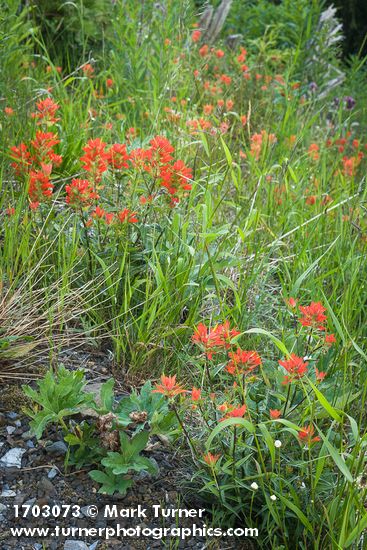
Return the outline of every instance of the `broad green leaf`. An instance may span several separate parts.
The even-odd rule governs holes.
[[[253,328],[243,332],[242,334],[259,334],[267,336],[278,348],[285,356],[289,356],[290,354],[285,345],[285,344],[276,337],[273,334],[266,330],[261,328]]]
[[[326,398],[312,382],[313,381],[309,380],[308,381],[314,392],[319,402],[333,419],[340,423],[342,423],[342,419],[338,412],[333,408],[327,400]]]
[[[353,483],[353,477],[344,460],[337,450],[322,433],[319,429],[320,438],[321,437],[330,454],[330,455],[333,460],[335,464],[348,482]]]
[[[232,417],[220,422],[213,430],[208,439],[206,443],[206,449],[210,449],[211,444],[216,436],[222,431],[227,428],[233,426],[238,426],[243,427],[251,433],[255,433],[255,429],[253,425],[249,421],[242,418],[236,418]]]
[[[291,510],[296,514],[298,518],[310,533],[313,534],[313,530],[312,526],[310,522],[302,511],[293,503],[281,494],[280,493],[276,493],[276,494],[281,501]]]
[[[104,410],[108,411],[112,411],[114,396],[114,386],[115,382],[113,378],[111,378],[103,384],[100,391],[100,397],[102,406]]]

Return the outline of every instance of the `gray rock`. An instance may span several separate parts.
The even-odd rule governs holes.
[[[64,550],[88,550],[88,546],[82,541],[66,540],[64,546]]]
[[[7,426],[6,429],[7,433],[10,435],[14,433],[16,429],[14,426]]]
[[[39,492],[41,492],[47,496],[53,496],[57,493],[55,488],[49,479],[45,477],[42,477],[38,485]]]
[[[2,456],[0,460],[0,464],[4,465],[6,467],[15,467],[20,469],[21,467],[21,462],[23,454],[26,452],[26,449],[16,447],[11,449],[10,449],[6,454]]]
[[[83,515],[83,516],[88,517],[89,517],[88,510],[89,512],[89,506],[84,506],[80,508],[80,510]]]
[[[95,542],[89,546],[89,550],[95,550],[97,547],[99,543],[99,541],[97,541]]]
[[[53,479],[57,476],[58,472],[55,468],[52,468],[48,473],[47,477],[49,477],[47,478],[51,480]]]
[[[35,504],[36,500],[36,498],[32,498],[28,500],[23,504],[30,506],[31,507]]]
[[[12,490],[6,489],[5,490],[4,489],[0,495],[0,497],[8,498],[9,497],[14,497],[16,496],[16,492]]]
[[[25,432],[20,436],[26,441],[32,439],[33,439],[34,435],[32,431],[30,430],[29,430]]]
[[[9,412],[8,414],[7,412],[7,417],[11,419],[12,420],[14,420],[18,418],[18,414],[14,412]]]
[[[42,544],[36,543],[33,545],[33,549],[36,550],[42,550],[43,547]]]
[[[57,441],[50,444],[46,445],[45,450],[46,448],[46,451],[53,455],[58,456],[63,456],[67,453],[67,448],[66,444],[62,441]]]
[[[0,514],[1,514],[7,510],[7,506],[1,503],[0,504]]]
[[[36,448],[35,447],[34,443],[30,440],[27,440],[26,443],[27,447],[32,449]]]
[[[149,479],[151,476],[152,475],[148,472],[144,470],[141,470],[137,475],[135,478],[137,481],[141,481],[147,479]],[[142,488],[144,492],[145,492],[145,488]]]
[[[22,505],[26,499],[27,497],[27,495],[26,494],[18,493],[15,498],[14,501],[14,505]]]
[[[15,424],[15,426],[19,428],[20,426],[21,428],[22,424],[20,420],[16,420],[14,424]]]

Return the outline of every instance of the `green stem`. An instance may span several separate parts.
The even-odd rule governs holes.
[[[176,416],[184,434],[191,449],[197,458],[199,459],[199,455],[195,446],[192,441],[192,440],[185,427],[183,423],[175,405],[173,401],[171,404],[174,412]]]

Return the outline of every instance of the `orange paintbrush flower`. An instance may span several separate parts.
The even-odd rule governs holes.
[[[161,384],[156,384],[155,388],[152,393],[160,393],[164,395],[169,398],[172,398],[182,393],[186,393],[186,390],[182,388],[183,387],[176,383],[176,375],[172,376],[172,377],[162,374],[161,379]]]
[[[314,427],[311,425],[307,426],[305,426],[301,429],[299,430],[298,437],[301,444],[306,443],[309,447],[314,443],[320,441],[320,437],[316,436],[314,438]]]
[[[210,466],[214,466],[220,457],[221,456],[220,454],[214,455],[211,453],[209,452],[203,456],[204,461]]]
[[[242,418],[245,414],[247,410],[247,408],[245,404],[240,407],[236,408],[230,407],[230,409],[220,421],[223,421],[230,418]]]
[[[192,401],[197,401],[201,399],[201,390],[194,387],[193,386],[191,393],[191,397]]]

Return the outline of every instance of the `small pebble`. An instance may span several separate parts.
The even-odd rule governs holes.
[[[34,436],[34,435],[31,430],[24,432],[21,437],[25,440],[27,441],[28,440],[33,438]]]
[[[51,480],[55,478],[56,477],[58,472],[57,471],[55,468],[52,468],[48,473],[47,477]]]
[[[45,448],[48,453],[58,456],[62,456],[66,454],[67,450],[67,448],[66,444],[62,441],[57,441],[50,444],[47,444]]]
[[[9,497],[14,497],[16,496],[16,492],[12,490],[5,490],[7,489],[3,490],[1,494],[0,493],[0,497],[8,498]]]
[[[0,462],[0,463],[6,467],[15,467],[20,469],[21,468],[21,464],[22,456],[26,451],[26,449],[25,449],[17,447],[10,449],[6,454],[1,457]]]
[[[64,546],[64,550],[88,550],[88,546],[82,541],[66,540]]]
[[[39,497],[43,495],[48,496],[53,496],[57,493],[55,488],[49,479],[43,476],[38,484]]]

